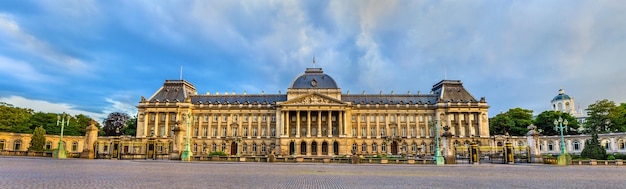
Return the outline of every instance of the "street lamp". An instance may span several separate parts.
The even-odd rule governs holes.
[[[430,121],[431,128],[435,128],[435,139],[436,143],[435,154],[435,164],[438,165],[443,165],[444,163],[444,161],[439,148],[439,124],[438,120],[433,120],[435,121]]]
[[[57,126],[58,128],[60,122],[61,126],[61,129],[60,138],[57,151],[56,157],[60,159],[63,159],[67,157],[66,152],[63,141],[63,137],[64,127],[66,124],[69,126],[69,122],[70,118],[71,118],[69,114],[66,115],[64,111],[64,113],[60,115],[57,115]]]
[[[181,155],[181,160],[184,161],[191,161],[191,157],[193,156],[192,152],[190,149],[190,131],[191,133],[190,127],[193,121],[195,121],[195,116],[191,116],[193,115],[189,112],[188,113],[186,116],[187,128],[186,132],[187,136],[185,145],[185,149],[183,151]]]
[[[567,119],[562,119],[562,117],[559,117],[557,121],[557,119],[554,120],[555,127],[553,128],[557,131],[560,131],[560,136],[561,140],[560,145],[560,154],[558,160],[557,160],[559,165],[566,165],[567,161],[566,149],[565,147],[564,136],[563,132],[567,129],[568,122]]]

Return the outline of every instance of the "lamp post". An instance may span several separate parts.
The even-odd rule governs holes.
[[[57,115],[57,126],[58,128],[60,122],[61,126],[61,129],[60,138],[57,151],[56,157],[60,159],[63,159],[67,157],[65,147],[63,142],[63,138],[64,126],[67,124],[69,127],[69,122],[70,118],[71,118],[69,114],[66,115],[65,112],[61,115]]]
[[[435,139],[436,143],[435,154],[435,164],[438,165],[443,165],[444,163],[444,161],[439,148],[439,124],[438,120],[433,120],[435,121],[430,121],[430,124],[432,128],[435,128]]]
[[[181,161],[191,161],[191,157],[193,156],[192,152],[190,149],[190,131],[191,133],[190,127],[193,121],[195,121],[195,116],[192,116],[190,112],[189,111],[186,117],[187,127],[186,133],[187,132],[185,147],[181,155]]]
[[[554,128],[556,131],[560,131],[560,136],[561,140],[560,145],[560,154],[557,161],[559,165],[566,165],[567,163],[567,157],[564,139],[564,135],[563,133],[567,128],[568,123],[567,119],[562,119],[562,117],[559,117],[557,121],[557,119],[554,120],[555,127]]]

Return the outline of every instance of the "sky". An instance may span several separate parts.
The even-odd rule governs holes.
[[[56,0],[52,1],[0,1],[0,101],[37,111],[61,113],[82,114],[101,120],[112,112],[124,112],[134,116],[142,95],[148,98],[167,80],[182,78],[194,84],[199,93],[231,92],[252,94],[285,92],[292,81],[308,67],[320,67],[337,82],[343,93],[408,93],[428,93],[434,84],[444,79],[461,80],[468,91],[476,98],[485,97],[490,107],[490,117],[516,107],[533,110],[536,115],[551,108],[550,101],[562,87],[583,109],[598,100],[608,99],[617,103],[626,102],[626,4],[622,1],[543,0],[511,1],[452,0],[436,1],[423,0],[377,1],[357,0],[335,1],[315,0],[307,1],[273,0],[263,1],[248,0],[122,1]]]

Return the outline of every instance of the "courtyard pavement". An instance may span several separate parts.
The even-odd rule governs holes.
[[[0,188],[626,188],[626,166],[559,166],[536,164],[503,165],[499,164],[464,165],[448,165],[442,166],[426,165],[334,164],[292,163],[259,163],[193,162],[138,160],[98,160],[13,157],[0,157]]]

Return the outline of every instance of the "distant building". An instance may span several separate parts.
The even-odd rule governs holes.
[[[566,94],[565,93],[563,89],[560,89],[557,96],[554,97],[551,101],[552,106],[554,111],[564,112],[568,113],[574,117],[578,119],[576,120],[581,124],[585,123],[588,116],[580,109],[580,104],[576,104],[574,98]]]

